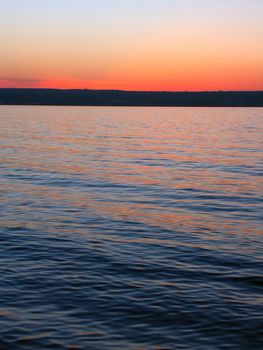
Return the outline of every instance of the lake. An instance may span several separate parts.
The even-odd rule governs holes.
[[[0,106],[1,162],[0,301],[0,348],[5,350],[14,349],[102,349],[162,350],[175,349],[209,350],[214,349],[262,349],[263,339],[262,217],[263,171],[263,108],[167,108]]]

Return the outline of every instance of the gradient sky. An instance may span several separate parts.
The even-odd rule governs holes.
[[[42,87],[108,89],[149,90],[263,90],[263,0],[0,0],[0,87]]]

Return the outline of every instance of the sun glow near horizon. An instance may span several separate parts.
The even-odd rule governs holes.
[[[174,0],[98,0],[48,0],[43,3],[31,0],[10,0],[2,5],[0,28],[2,34],[0,64],[0,87],[32,87],[147,90],[189,90],[263,90],[263,26],[261,18],[263,3],[258,0],[249,2],[242,0],[195,0],[178,1]]]

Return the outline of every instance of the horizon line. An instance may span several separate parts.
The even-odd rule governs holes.
[[[211,93],[215,92],[219,93],[238,92],[263,92],[263,89],[257,90],[220,90],[222,89],[216,90],[135,90],[115,89],[111,89],[79,88],[64,88],[44,87],[0,87],[0,90],[4,90],[2,89],[9,90],[47,90],[68,91],[101,91],[106,92],[104,91],[133,92],[141,92],[148,93],[146,92],[157,93]]]

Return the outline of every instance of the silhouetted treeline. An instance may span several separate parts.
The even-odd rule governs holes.
[[[0,104],[13,105],[73,105],[86,106],[227,106],[231,107],[238,106],[248,106],[263,107],[263,91],[240,91],[226,92],[222,91],[210,92],[155,92],[108,90],[70,90],[48,89],[28,89],[0,88]]]

